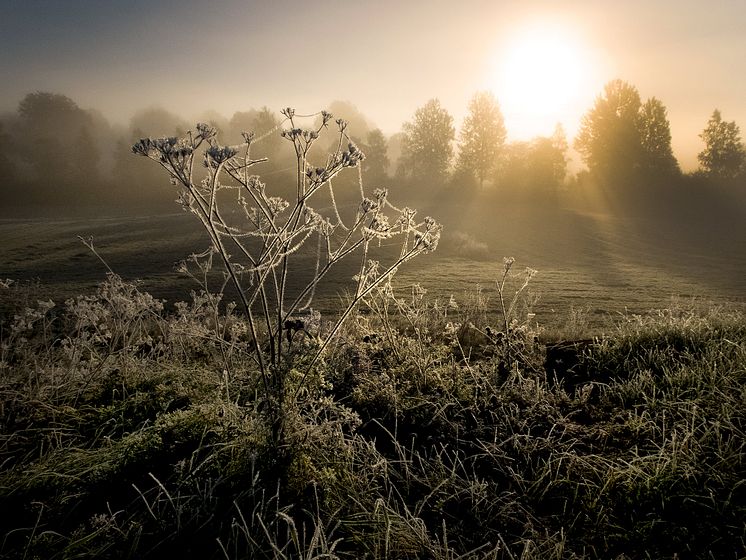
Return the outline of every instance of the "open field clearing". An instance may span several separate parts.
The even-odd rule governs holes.
[[[446,228],[438,251],[404,265],[394,280],[402,288],[418,282],[434,297],[446,299],[452,294],[460,301],[481,286],[488,297],[504,256],[515,256],[517,270],[528,265],[540,272],[530,281],[531,295],[537,298],[533,308],[539,325],[552,328],[566,322],[571,309],[582,314],[580,320],[595,328],[609,324],[617,313],[634,313],[670,305],[672,299],[693,299],[743,307],[746,295],[746,226],[734,220],[715,226],[688,221],[681,227],[664,226],[644,217],[623,218],[604,213],[515,205],[499,207],[493,212],[465,209],[445,221]],[[0,220],[0,277],[18,280],[40,280],[41,293],[58,301],[90,290],[104,278],[107,269],[77,238],[93,236],[96,248],[114,271],[128,279],[141,279],[141,288],[171,303],[188,298],[190,290],[200,288],[194,281],[175,272],[173,264],[193,253],[206,249],[207,241],[195,220],[186,213],[125,218]],[[350,288],[357,261],[354,257],[346,266],[335,267],[321,284],[314,306],[324,312],[337,309],[341,295]],[[314,254],[304,258],[302,267],[312,270],[315,264]]]

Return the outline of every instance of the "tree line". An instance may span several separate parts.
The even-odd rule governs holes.
[[[129,146],[143,136],[183,135],[192,125],[165,109],[153,108],[137,112],[126,126],[111,125],[100,113],[80,108],[72,99],[57,93],[33,92],[22,98],[15,113],[0,118],[0,196],[4,205],[49,204],[75,205],[118,200],[121,204],[144,207],[172,205],[173,195],[157,170],[130,156]],[[435,99],[428,100],[398,132],[388,137],[350,103],[337,101],[330,105],[331,112],[350,121],[349,130],[367,157],[362,168],[367,183],[392,183],[418,193],[457,187],[462,193],[466,187],[527,192],[552,190],[566,183],[569,143],[560,124],[552,134],[523,142],[510,142],[498,100],[488,91],[473,95],[457,137],[453,116]],[[685,178],[672,151],[670,126],[665,105],[655,97],[642,101],[636,87],[616,79],[606,85],[584,117],[572,145],[580,155],[592,180],[614,186],[669,184]],[[240,143],[242,131],[253,131],[261,138],[259,155],[269,159],[264,174],[272,174],[275,181],[292,181],[292,153],[278,134],[282,121],[276,112],[266,107],[236,112],[229,120],[216,113],[208,113],[205,120],[218,129],[222,143]],[[709,183],[730,184],[746,179],[746,154],[737,123],[724,120],[719,110],[714,110],[700,136],[705,148],[698,154],[699,169],[687,176]],[[315,156],[321,158],[328,147],[321,143]]]
[[[560,124],[550,137],[539,136],[528,142],[507,142],[507,131],[498,101],[491,92],[478,92],[472,97],[456,143],[456,132],[452,117],[436,98],[415,111],[413,119],[402,126],[402,152],[396,172],[398,178],[417,184],[444,185],[449,183],[462,187],[478,185],[482,189],[487,183],[497,188],[523,189],[540,187],[553,189],[564,181],[567,171],[567,139]]]
[[[402,176],[414,178],[421,182],[447,182],[450,174],[461,182],[472,180],[483,186],[487,181],[498,187],[556,187],[566,179],[568,142],[560,124],[551,137],[538,137],[531,141],[507,143],[504,120],[497,101],[491,93],[479,92],[470,101],[457,143],[452,117],[434,98],[415,112],[414,118],[403,126],[403,151],[398,172]],[[684,177],[672,150],[670,125],[665,105],[655,97],[642,101],[637,88],[621,80],[608,82],[584,117],[573,145],[587,167],[587,172],[594,180],[614,186],[657,183],[668,184]],[[737,123],[725,121],[716,108],[700,136],[705,148],[698,154],[699,168],[689,176],[719,183],[746,180],[746,154]]]
[[[675,179],[681,176],[681,170],[671,148],[671,132],[666,109],[662,102],[654,97],[642,102],[638,90],[630,84],[620,80],[615,80],[606,84],[602,93],[597,97],[593,107],[584,115],[579,132],[574,144],[591,173],[603,181],[610,182],[651,179],[656,180]],[[715,109],[700,136],[705,148],[698,154],[699,168],[693,175],[716,181],[731,181],[744,178],[746,174],[746,154],[737,123],[723,121],[720,111]]]

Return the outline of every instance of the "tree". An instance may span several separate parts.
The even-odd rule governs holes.
[[[34,92],[26,95],[20,102],[18,108],[19,122],[15,136],[19,139],[21,155],[30,163],[36,174],[36,179],[44,183],[54,180],[54,184],[69,182],[75,173],[75,164],[81,149],[75,140],[85,131],[88,135],[92,126],[92,117],[67,96],[46,92]],[[91,149],[90,145],[82,149]]]
[[[186,122],[176,115],[159,107],[152,107],[138,112],[130,119],[128,134],[117,143],[117,150],[113,168],[115,182],[126,187],[128,193],[127,202],[136,206],[171,204],[173,200],[172,190],[164,185],[161,176],[161,170],[148,165],[146,161],[133,157],[130,147],[133,142],[145,137],[152,137],[182,135],[188,128]]]
[[[100,179],[99,166],[101,157],[98,151],[91,132],[88,127],[81,127],[75,140],[75,149],[72,155],[73,173],[73,178],[76,182],[78,188],[85,186],[94,189],[100,188]]]
[[[640,109],[639,127],[641,144],[644,158],[643,162],[646,172],[656,176],[671,176],[680,174],[679,165],[672,152],[670,126],[667,116],[667,110],[659,99],[652,97],[645,102]]]
[[[196,121],[208,124],[217,130],[218,134],[222,137],[226,137],[229,131],[230,121],[223,115],[213,109],[209,109],[202,112]]]
[[[514,142],[505,145],[499,165],[496,170],[496,183],[502,188],[517,191],[540,193],[545,193],[554,189],[561,185],[565,178],[567,169],[567,160],[566,156],[567,144],[563,128],[558,124],[552,136],[539,136],[528,142]]]
[[[542,189],[555,188],[561,185],[566,177],[567,169],[567,159],[566,155],[568,147],[564,128],[558,123],[551,137],[536,137],[531,144],[530,166],[531,182],[534,186]]]
[[[26,95],[20,102],[18,108],[18,113],[23,123],[23,127],[32,133],[47,136],[59,135],[63,136],[70,132],[77,133],[82,126],[90,126],[92,118],[71,99],[64,95],[45,92],[34,92]]]
[[[736,177],[741,171],[746,156],[740,136],[740,130],[734,121],[728,122],[722,120],[720,111],[716,109],[713,113],[706,127],[700,137],[705,143],[705,149],[697,155],[702,169],[708,175],[717,179],[731,179]]]
[[[511,191],[515,192],[524,191],[528,188],[529,181],[531,150],[531,143],[524,141],[514,141],[505,145],[498,164],[495,169],[495,183],[501,191]]]
[[[339,100],[334,100],[325,108],[326,112],[331,114],[334,118],[329,124],[331,127],[336,119],[341,119],[347,122],[347,130],[353,133],[357,139],[365,138],[367,134],[371,129],[370,121],[354,104],[349,101]],[[315,144],[314,155],[323,159],[324,155],[329,151],[335,150],[337,146],[333,144],[334,140],[327,137],[322,137],[322,141]],[[318,115],[314,122],[314,126],[320,126],[323,120],[323,115]]]
[[[354,104],[349,101],[337,100],[333,100],[326,109],[331,114],[336,118],[341,118],[348,122],[348,131],[354,131],[355,134],[363,137],[372,129],[368,119]],[[317,116],[317,123],[319,118]]]
[[[630,177],[632,173],[641,167],[643,151],[639,125],[641,101],[637,88],[620,80],[614,80],[605,85],[603,94],[598,96],[593,107],[582,118],[580,130],[575,140],[574,145],[591,172],[603,179],[612,180],[622,180]]]
[[[387,170],[389,166],[389,159],[387,153],[387,143],[384,135],[380,129],[375,129],[368,132],[365,142],[360,142],[361,148],[363,152],[366,156],[362,163],[362,169],[368,183],[378,184],[377,186],[386,181],[388,177]]]
[[[452,143],[455,137],[455,130],[453,126],[453,118],[440,104],[439,100],[431,99],[422,107],[416,110],[413,121],[403,124],[403,130],[404,136],[400,161],[405,173],[417,181],[430,182],[441,184],[445,182],[453,154]]]
[[[491,175],[495,168],[498,157],[504,145],[506,137],[506,130],[503,116],[494,95],[488,92],[477,92],[468,104],[468,112],[460,131],[459,167],[463,169],[471,169],[478,179],[481,188],[485,178]]]
[[[258,150],[257,155],[263,157],[268,157],[271,163],[277,157],[282,145],[282,139],[279,128],[281,122],[278,116],[270,109],[265,105],[254,115],[250,122],[251,126],[250,130],[254,132],[256,136],[257,146]]]
[[[254,131],[258,134],[265,132],[262,130],[254,130],[254,123],[259,111],[252,109],[248,111],[238,111],[233,114],[228,124],[226,142],[230,142],[231,144],[241,142],[243,141],[242,133],[245,132]]]
[[[0,182],[7,184],[13,182],[16,178],[16,171],[14,163],[9,156],[12,151],[12,138],[4,132],[4,126],[2,122],[0,122]]]
[[[182,135],[189,127],[188,123],[176,115],[160,107],[152,107],[138,112],[130,119],[130,131],[134,132],[138,132],[137,136],[144,134],[151,137]]]

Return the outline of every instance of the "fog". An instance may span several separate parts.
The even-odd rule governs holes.
[[[549,135],[518,141],[510,140],[498,99],[490,92],[476,92],[467,105],[465,118],[459,124],[441,102],[434,98],[416,109],[395,134],[384,134],[361,107],[349,101],[334,100],[324,108],[346,123],[346,135],[367,155],[358,171],[348,170],[333,181],[334,199],[324,190],[313,205],[326,210],[337,204],[342,215],[354,215],[362,187],[368,196],[377,188],[387,188],[393,205],[418,208],[420,216],[433,215],[445,226],[438,252],[399,276],[402,282],[420,282],[438,298],[465,292],[493,280],[495,265],[505,255],[516,255],[521,263],[544,272],[532,282],[543,298],[537,309],[543,323],[557,323],[573,307],[588,306],[597,322],[606,312],[655,308],[673,295],[743,302],[746,261],[742,240],[746,237],[746,159],[738,125],[715,110],[703,124],[698,169],[684,172],[673,154],[671,128],[664,103],[656,98],[643,99],[635,86],[617,79],[608,83],[586,110],[578,133],[571,138],[560,125]],[[177,113],[155,105],[136,111],[126,125],[111,123],[100,112],[82,109],[73,99],[57,93],[33,92],[23,96],[15,112],[2,118],[0,173],[4,179],[0,199],[0,228],[5,241],[0,249],[4,277],[42,280],[54,295],[71,295],[100,279],[103,269],[80,246],[75,236],[97,236],[114,269],[130,278],[141,278],[155,295],[175,301],[190,289],[172,270],[173,262],[203,247],[194,222],[175,203],[179,190],[158,165],[131,152],[139,138],[187,135],[194,125]],[[267,159],[253,168],[274,195],[292,200],[296,186],[296,157],[291,144],[280,134],[291,126],[284,115],[266,106],[244,108],[228,116],[210,108],[200,111],[199,119],[215,128],[220,145],[242,144],[244,132],[253,132],[252,158]],[[339,147],[335,125],[324,131],[307,158],[310,167],[325,165],[327,155]],[[341,267],[339,277],[317,295],[330,309],[354,272]],[[320,127],[320,113],[300,118],[310,129]]]

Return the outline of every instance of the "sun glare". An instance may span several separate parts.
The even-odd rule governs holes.
[[[577,122],[597,93],[593,80],[592,62],[588,51],[570,31],[556,26],[537,25],[525,28],[510,38],[495,56],[490,88],[495,92],[504,114],[509,136],[515,139],[528,139],[538,135],[549,135],[560,121],[570,133],[577,127]]]

